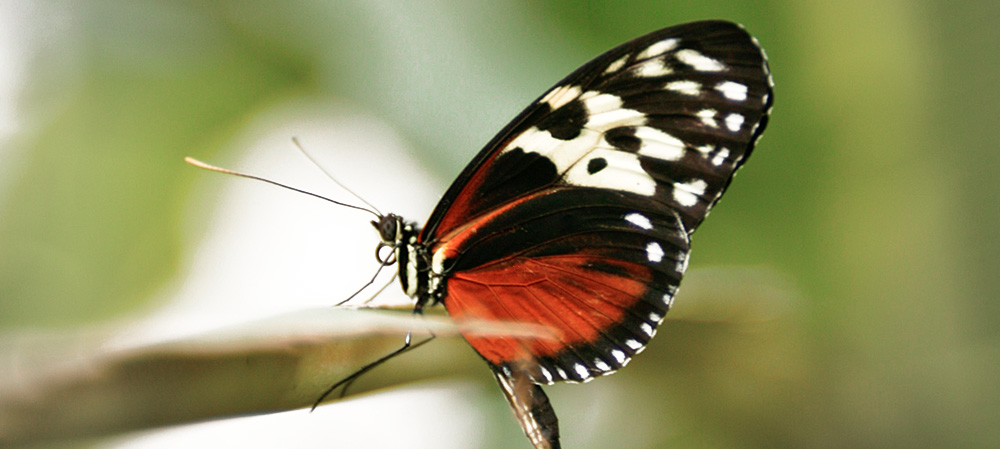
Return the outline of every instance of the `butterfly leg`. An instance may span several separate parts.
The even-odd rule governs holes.
[[[362,375],[394,357],[419,347],[429,342],[436,337],[433,333],[425,340],[412,345],[412,332],[408,332],[402,347],[366,365],[349,376],[337,382],[330,387],[316,400],[311,408],[313,410],[336,389],[343,386],[340,398],[344,397],[349,386]]]

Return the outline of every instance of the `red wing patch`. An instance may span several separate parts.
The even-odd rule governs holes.
[[[558,358],[574,348],[585,346],[595,347],[624,345],[623,341],[606,341],[612,338],[607,332],[621,322],[642,299],[652,278],[651,270],[645,266],[617,260],[601,261],[629,274],[628,278],[593,267],[593,258],[583,254],[568,254],[526,259],[505,260],[472,270],[455,273],[447,282],[448,295],[444,305],[456,321],[481,320],[536,324],[553,331],[552,337],[510,337],[465,335],[468,342],[488,361],[497,366],[546,358]],[[572,363],[562,369],[577,370]]]

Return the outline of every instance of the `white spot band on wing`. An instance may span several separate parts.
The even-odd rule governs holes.
[[[647,257],[650,262],[658,263],[662,261],[665,254],[664,251],[658,242],[650,242],[646,247]]]
[[[704,109],[695,114],[699,117],[704,124],[711,127],[716,128],[718,127],[718,123],[715,118],[717,111],[713,109]]]
[[[711,161],[712,165],[716,166],[720,166],[724,162],[725,162],[730,154],[729,150],[726,148],[720,148],[718,152]]]
[[[695,180],[688,183],[674,183],[673,196],[675,201],[679,204],[686,207],[694,206],[699,200],[701,195],[703,195],[708,184],[702,180]]]
[[[701,90],[701,86],[698,82],[687,80],[680,80],[676,81],[671,81],[665,85],[665,89],[678,93],[691,96],[696,96],[700,94]]]
[[[554,110],[577,98],[581,93],[581,88],[577,86],[561,86],[553,89],[539,101],[543,103],[548,103],[550,107]]]
[[[640,52],[637,59],[644,59],[661,55],[676,48],[679,41],[677,38],[670,38],[652,44],[641,52]]]
[[[676,56],[679,61],[694,68],[695,70],[703,72],[717,72],[725,69],[725,65],[718,61],[691,49],[684,49],[676,52]]]
[[[652,230],[653,226],[649,218],[637,212],[633,212],[625,215],[624,219],[628,222],[642,229],[648,230]]]
[[[674,71],[667,65],[663,59],[651,59],[637,66],[634,70],[635,75],[642,77],[658,77],[671,74]]]
[[[722,93],[726,98],[737,101],[744,101],[747,99],[748,87],[745,85],[731,81],[724,81],[715,86],[715,89]]]
[[[656,181],[642,168],[638,157],[634,154],[619,151],[606,146],[593,149],[589,154],[590,158],[601,157],[608,163],[605,168],[595,173],[589,173],[588,164],[582,161],[571,167],[564,175],[564,181],[575,186],[597,187],[630,192],[646,196],[654,196],[656,189]]]
[[[732,113],[727,116],[725,120],[726,125],[729,130],[733,132],[738,132],[744,123],[745,119],[741,114],[736,113]]]
[[[635,137],[640,138],[641,145],[638,153],[641,155],[667,161],[678,161],[683,157],[685,145],[681,140],[652,127],[640,127],[635,130]]]
[[[604,74],[608,74],[616,72],[620,70],[626,63],[630,55],[626,54],[617,60],[613,62],[605,69]]]

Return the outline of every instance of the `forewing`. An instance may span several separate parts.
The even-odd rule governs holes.
[[[772,99],[770,75],[764,55],[754,39],[739,26],[728,22],[704,21],[667,28],[630,41],[599,56],[565,78],[539,98],[504,129],[477,156],[449,188],[420,235],[423,242],[435,242],[476,218],[524,196],[559,186],[593,187],[633,193],[650,199],[664,209],[676,212],[688,233],[695,230],[728,185],[734,173],[746,159],[765,126]]]

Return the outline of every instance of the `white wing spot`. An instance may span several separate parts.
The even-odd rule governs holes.
[[[719,126],[715,118],[717,112],[713,109],[703,109],[696,113],[696,116],[699,117],[704,124],[711,127],[716,128]]]
[[[694,148],[706,157],[710,154],[715,150],[715,146],[708,144]]]
[[[705,72],[717,72],[725,69],[725,65],[718,61],[691,49],[684,49],[676,52],[677,59],[683,63],[690,66],[698,71]]]
[[[638,350],[638,349],[643,347],[643,345],[638,341],[634,339],[629,339],[625,341],[625,343],[628,347],[634,350]]]
[[[682,94],[692,96],[696,96],[700,94],[701,90],[701,86],[698,82],[687,80],[682,80],[678,81],[673,81],[666,84],[665,89]]]
[[[727,159],[730,154],[729,150],[725,148],[720,148],[717,154],[713,158],[711,162],[715,166],[720,166]]]
[[[596,187],[630,192],[646,196],[653,196],[656,191],[656,182],[642,167],[637,155],[613,149],[602,140],[602,144],[592,149],[586,159],[603,158],[607,164],[605,168],[595,173],[590,173],[587,163],[582,159],[567,170],[563,176],[564,181],[570,184],[578,186]]]
[[[683,142],[679,139],[652,127],[640,127],[635,130],[635,137],[640,139],[641,145],[638,153],[641,155],[663,160],[668,161],[678,161],[683,157],[685,146]]]
[[[658,263],[662,261],[665,254],[662,248],[658,242],[650,242],[646,247],[647,257],[650,262]]]
[[[679,260],[675,269],[679,273],[684,273],[688,267],[689,257],[690,253],[686,253]]]
[[[623,103],[620,97],[610,94],[593,91],[588,91],[580,95],[580,99],[582,100],[590,115],[616,110],[621,108]]]
[[[651,312],[649,315],[649,319],[654,322],[659,322],[662,320],[663,316],[655,312]]]
[[[616,72],[622,68],[626,63],[630,55],[626,54],[617,60],[613,62],[605,69],[604,74],[608,74]]]
[[[579,363],[578,363],[574,365],[574,369],[577,375],[581,378],[585,379],[589,377],[589,370],[583,365]]]
[[[637,212],[633,212],[625,215],[624,219],[628,222],[642,229],[648,230],[652,230],[653,226],[649,218]]]
[[[674,295],[670,294],[664,294],[662,298],[663,303],[665,304],[668,309],[671,308],[674,300]]]
[[[643,126],[647,118],[644,113],[634,110],[622,108],[622,100],[618,96],[592,91],[580,92],[580,87],[570,86],[553,89],[542,101],[551,105],[564,105],[571,98],[582,102],[587,112],[588,121],[577,137],[570,140],[557,139],[550,132],[531,127],[520,134],[504,148],[504,152],[519,148],[526,152],[536,153],[549,159],[555,166],[558,173],[562,174],[564,182],[579,186],[598,187],[631,192],[647,196],[655,195],[656,181],[642,168],[638,155],[617,150],[602,138],[605,131],[622,126]],[[586,162],[595,158],[603,158],[609,166],[595,173],[590,173]]]
[[[640,325],[640,329],[646,334],[651,337],[653,336],[654,331],[653,327],[649,324],[644,322]]]
[[[627,358],[626,354],[622,351],[618,349],[612,349],[611,354],[619,364],[624,364],[627,360]]]
[[[602,137],[601,133],[585,129],[574,139],[568,141],[555,138],[547,131],[540,130],[535,126],[525,131],[513,140],[503,151],[509,151],[515,148],[521,148],[526,152],[534,152],[551,160],[559,173],[563,173],[580,160],[595,147]]]
[[[727,116],[725,120],[726,125],[729,130],[733,132],[738,132],[744,123],[745,119],[741,114],[736,113],[732,113]]]
[[[671,74],[674,71],[667,65],[663,59],[651,59],[639,65],[635,69],[635,75],[642,77],[657,77]]]
[[[556,367],[556,370],[558,374],[561,379],[566,379],[567,377],[567,373],[560,367]]]
[[[586,127],[593,130],[604,132],[610,129],[622,126],[640,126],[645,124],[645,114],[635,110],[621,108],[623,104],[621,98],[614,95],[601,93],[594,91],[588,91],[579,96],[587,110],[588,119]]]
[[[560,86],[549,91],[539,102],[550,104],[548,105],[553,109],[557,109],[578,97],[582,91],[580,87],[576,86]]]
[[[595,358],[594,361],[594,366],[601,371],[610,371],[611,367],[605,362],[599,358]]]
[[[595,114],[589,116],[586,127],[597,131],[604,132],[614,128],[628,126],[641,126],[646,124],[646,115],[640,111],[629,109],[619,109]]]
[[[655,42],[640,53],[637,58],[642,59],[661,55],[676,48],[678,44],[679,40],[675,38]]]
[[[699,200],[700,196],[704,194],[707,184],[704,180],[695,180],[688,183],[674,183],[673,196],[675,201],[679,204],[686,207],[694,206]]]
[[[549,383],[553,382],[553,378],[549,370],[544,367],[539,367],[541,373],[546,379]]]
[[[744,101],[747,99],[748,87],[745,85],[731,81],[724,81],[715,86],[715,89],[722,93],[726,98],[737,101]]]

